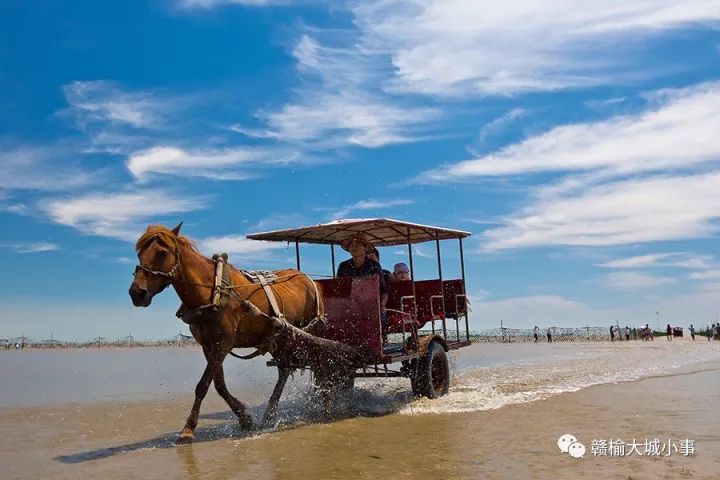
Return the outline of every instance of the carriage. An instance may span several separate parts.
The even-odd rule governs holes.
[[[436,398],[447,393],[451,381],[447,352],[470,345],[463,248],[463,239],[471,235],[467,232],[382,218],[339,220],[319,225],[251,234],[246,238],[262,241],[294,243],[298,271],[301,269],[300,244],[329,244],[332,269],[332,277],[315,280],[322,295],[325,308],[326,328],[323,337],[350,347],[361,354],[354,370],[345,373],[341,383],[345,388],[352,387],[355,377],[404,377],[410,379],[415,395]],[[388,286],[387,317],[386,332],[382,330],[378,277],[353,278],[336,276],[335,246],[355,233],[360,233],[375,247],[406,245],[411,280],[392,281]],[[416,280],[412,245],[427,242],[434,242],[437,258],[437,277],[429,279]],[[461,278],[444,278],[440,251],[441,241],[458,240]],[[291,368],[310,368],[310,365],[294,363]],[[277,365],[273,359],[268,365]],[[321,372],[315,372],[317,381]]]

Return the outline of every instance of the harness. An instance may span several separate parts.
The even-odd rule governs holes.
[[[227,303],[232,295],[241,300],[237,292],[237,288],[248,287],[247,285],[236,285],[232,283],[231,267],[228,261],[228,254],[214,254],[212,258],[215,263],[215,272],[212,285],[202,284],[192,284],[198,286],[211,287],[210,303],[189,310],[182,303],[175,315],[184,322],[189,325],[199,324],[214,318]],[[314,288],[316,301],[316,317],[302,330],[312,333],[325,326],[325,319],[321,312],[320,297],[317,285],[313,279],[306,274],[301,272],[278,277],[274,272],[263,270],[239,270],[251,282],[251,286],[260,286],[266,294],[273,316],[285,321],[285,317],[279,305],[272,285],[299,275],[303,275],[309,279]],[[175,255],[176,263],[168,272],[156,271],[141,264],[137,265],[135,271],[141,270],[148,274],[162,277],[167,279],[171,282],[177,278],[181,263],[179,252],[176,248]],[[230,352],[230,354],[238,358],[247,359],[264,353],[269,349],[260,347],[255,353],[245,356],[241,356]]]

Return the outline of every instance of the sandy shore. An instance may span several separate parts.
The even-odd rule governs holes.
[[[394,414],[371,418],[352,418],[328,423],[304,425],[277,432],[246,434],[235,427],[232,416],[214,394],[209,396],[195,445],[173,447],[174,435],[186,415],[190,399],[186,396],[165,401],[3,409],[0,414],[3,439],[0,445],[0,478],[116,478],[255,478],[259,479],[324,478],[441,478],[615,478],[619,479],[666,478],[720,478],[720,432],[717,409],[720,404],[720,362],[708,362],[687,367],[672,374],[616,384],[601,385],[525,404],[472,413],[409,415]],[[643,440],[656,438],[677,443],[684,439],[695,440],[696,454],[686,457],[675,451],[669,456],[594,457],[590,451],[591,439]],[[587,448],[586,458],[576,459],[560,452],[556,444],[559,435],[573,433]]]

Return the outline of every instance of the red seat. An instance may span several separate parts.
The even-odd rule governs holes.
[[[441,319],[445,317],[445,310],[443,306],[444,301],[443,296],[443,286],[441,280],[425,280],[415,282],[415,290],[417,305],[417,315],[420,328],[433,319]]]
[[[462,279],[457,279],[455,280],[447,280],[443,281],[443,291],[445,316],[448,318],[457,318],[466,314],[466,306],[465,287]]]
[[[415,300],[413,294],[413,288],[412,281],[401,281],[391,282],[388,287],[388,300],[386,305],[388,317],[387,329],[388,333],[400,333],[404,330],[407,333],[410,329],[412,324],[415,320]]]

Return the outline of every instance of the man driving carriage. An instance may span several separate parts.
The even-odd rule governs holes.
[[[388,288],[383,270],[380,264],[376,261],[368,257],[367,252],[374,248],[361,233],[355,233],[341,242],[341,247],[350,253],[352,258],[344,261],[339,264],[337,272],[337,277],[365,277],[378,275],[379,279],[380,305],[383,330],[385,330],[387,326],[386,306],[388,298]]]

